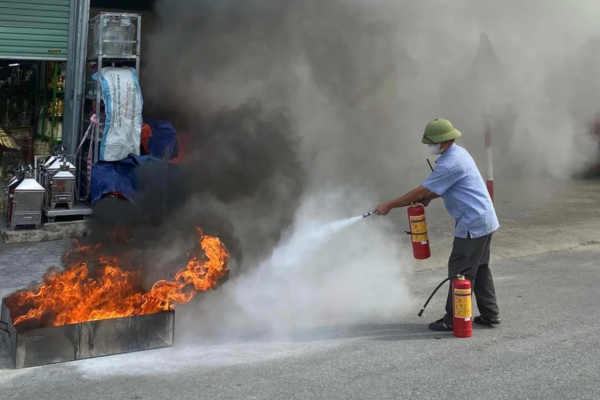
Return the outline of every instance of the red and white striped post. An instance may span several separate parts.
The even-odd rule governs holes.
[[[494,196],[493,173],[492,143],[491,128],[490,118],[489,113],[486,113],[484,120],[485,137],[486,159],[487,169],[486,184],[488,191],[493,203],[494,201]]]
[[[505,75],[504,70],[491,42],[486,33],[482,32],[480,35],[480,44],[472,65],[470,75],[482,90],[482,100],[485,108],[483,109],[486,156],[486,162],[487,168],[485,180],[492,201],[494,201],[493,168],[492,147],[490,102],[492,99],[490,96],[498,86]]]

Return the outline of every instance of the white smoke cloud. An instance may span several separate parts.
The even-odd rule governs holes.
[[[318,327],[364,323],[398,321],[412,305],[405,280],[410,268],[409,252],[402,244],[400,236],[395,233],[389,220],[384,218],[339,218],[348,215],[348,210],[367,210],[372,203],[361,196],[353,195],[351,190],[310,197],[304,200],[294,223],[270,256],[257,266],[232,280],[215,292],[203,294],[198,309],[181,309],[184,314],[193,313],[188,323],[194,324],[193,333],[243,334],[254,329],[274,335],[287,335],[302,330]]]

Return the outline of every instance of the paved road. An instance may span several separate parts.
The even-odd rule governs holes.
[[[48,399],[320,399],[555,399],[600,399],[600,332],[600,292],[597,287],[600,275],[598,263],[600,248],[591,245],[587,250],[553,253],[527,258],[505,260],[494,264],[504,321],[502,327],[476,329],[473,339],[454,339],[451,335],[427,332],[425,324],[436,317],[442,306],[443,296],[438,296],[431,305],[424,320],[412,314],[400,321],[392,321],[388,324],[316,329],[299,333],[287,340],[227,341],[181,345],[175,348],[16,371],[10,369],[5,347],[0,347],[0,398],[13,400]],[[414,297],[424,300],[441,276],[441,271],[426,271],[414,274]]]
[[[23,288],[35,281],[39,280],[48,269],[52,267],[61,267],[61,259],[64,252],[69,247],[70,241],[56,241],[27,244],[4,244],[0,239],[0,295],[4,295],[6,290],[12,290],[16,288]]]

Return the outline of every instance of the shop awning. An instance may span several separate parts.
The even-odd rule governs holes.
[[[0,0],[0,59],[27,60],[44,60],[67,61],[71,0]]]

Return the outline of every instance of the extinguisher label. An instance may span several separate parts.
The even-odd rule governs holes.
[[[471,301],[471,289],[454,289],[454,315],[458,318],[469,318],[472,316]]]
[[[427,228],[426,221],[423,215],[418,216],[410,216],[410,226],[412,238],[412,242],[427,242],[428,240]]]

